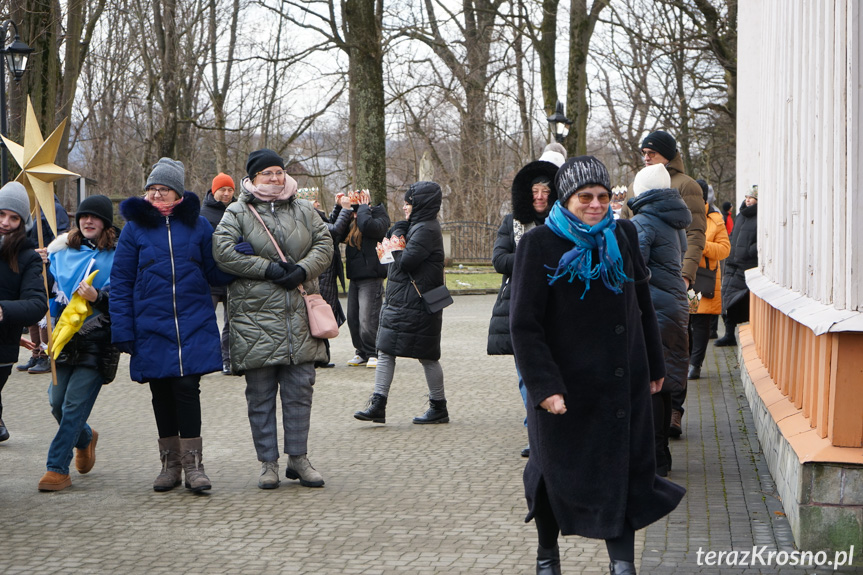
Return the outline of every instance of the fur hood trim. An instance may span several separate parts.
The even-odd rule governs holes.
[[[121,203],[119,209],[122,216],[128,221],[134,222],[145,228],[156,228],[164,223],[164,216],[143,197],[131,197]],[[201,202],[196,194],[186,191],[183,195],[183,201],[176,205],[171,217],[190,227],[194,227],[200,214]]]

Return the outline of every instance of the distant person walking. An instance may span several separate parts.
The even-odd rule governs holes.
[[[414,424],[441,424],[450,422],[444,388],[443,371],[439,361],[443,311],[430,314],[425,311],[420,294],[445,284],[443,239],[438,216],[442,200],[441,186],[433,182],[423,181],[411,185],[404,197],[405,220],[397,222],[388,233],[389,237],[404,237],[406,241],[405,249],[393,252],[395,261],[389,264],[385,300],[382,310],[377,342],[378,356],[374,389],[366,408],[353,414],[356,419],[378,423],[385,423],[388,395],[394,376],[397,357],[409,357],[418,359],[423,368],[429,393],[429,407],[423,415],[413,419]]]
[[[714,342],[717,347],[737,345],[735,330],[738,324],[749,321],[749,290],[745,278],[745,271],[758,266],[757,223],[758,193],[757,186],[753,186],[746,196],[740,207],[730,239],[731,246],[730,255],[726,262],[722,285],[722,310],[725,327],[725,334]]]
[[[212,253],[212,227],[200,214],[200,201],[194,193],[184,191],[185,172],[182,162],[162,157],[154,166],[147,179],[144,197],[132,197],[120,203],[120,211],[127,222],[120,236],[111,273],[111,297],[112,341],[120,351],[131,354],[129,369],[132,380],[149,384],[157,427],[162,468],[152,486],[155,491],[168,491],[180,484],[181,474],[185,473],[185,487],[195,492],[212,489],[202,461],[200,383],[201,375],[218,371],[222,368],[218,329],[209,286],[226,284],[234,278],[217,269]]]
[[[510,310],[511,282],[517,245],[525,233],[536,226],[543,225],[552,206],[557,200],[554,178],[558,169],[565,162],[565,149],[558,143],[548,145],[540,158],[527,164],[518,172],[513,180],[511,191],[512,213],[505,215],[498,231],[493,250],[492,261],[495,271],[502,275],[501,285],[492,312],[489,328],[487,351],[488,355],[513,355],[513,350],[510,332]],[[519,390],[527,410],[527,396],[523,380],[516,366]],[[520,450],[523,457],[529,457],[530,445]],[[526,416],[523,422],[526,428],[527,422]]]
[[[48,311],[47,297],[42,272],[42,260],[35,250],[36,245],[27,238],[27,233],[33,226],[28,195],[23,185],[13,181],[0,188],[0,394],[8,379],[13,365],[18,359],[22,330],[25,326],[36,324]],[[2,418],[3,414],[2,398],[0,398],[0,442],[9,440],[10,434]]]

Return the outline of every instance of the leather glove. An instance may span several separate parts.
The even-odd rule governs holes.
[[[134,341],[127,341],[123,342],[116,342],[111,344],[122,353],[126,353],[130,355],[134,354]]]
[[[241,235],[238,239],[238,243],[234,246],[234,250],[239,253],[250,256],[255,255],[252,247],[250,243],[245,241]]]
[[[279,264],[282,262],[271,262],[268,266],[265,272],[265,278],[279,285],[287,279],[288,272]]]

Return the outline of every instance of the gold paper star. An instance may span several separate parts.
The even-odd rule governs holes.
[[[32,205],[41,207],[51,228],[56,236],[57,232],[53,182],[60,179],[79,175],[54,164],[67,120],[65,118],[48,138],[44,140],[31,102],[28,96],[27,114],[23,146],[15,143],[5,137],[1,137],[22,171],[15,180],[23,184],[28,192]],[[34,210],[34,220],[38,221],[38,211]]]

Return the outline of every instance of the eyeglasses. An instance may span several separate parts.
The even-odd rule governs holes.
[[[271,178],[274,176],[277,178],[281,178],[285,176],[285,172],[280,170],[275,172],[269,171],[265,171],[259,172],[256,174],[265,178]]]
[[[147,193],[153,196],[157,196],[162,198],[167,197],[171,193],[175,191],[169,188],[163,188],[149,187],[145,189],[146,193]]]
[[[653,150],[645,149],[641,151],[641,154],[644,159],[645,158],[652,159],[656,156],[657,152]]]
[[[603,205],[608,205],[611,199],[609,192],[601,192],[598,194],[593,194],[589,192],[580,192],[576,194],[576,195],[580,203],[586,205],[592,203],[595,198]]]

